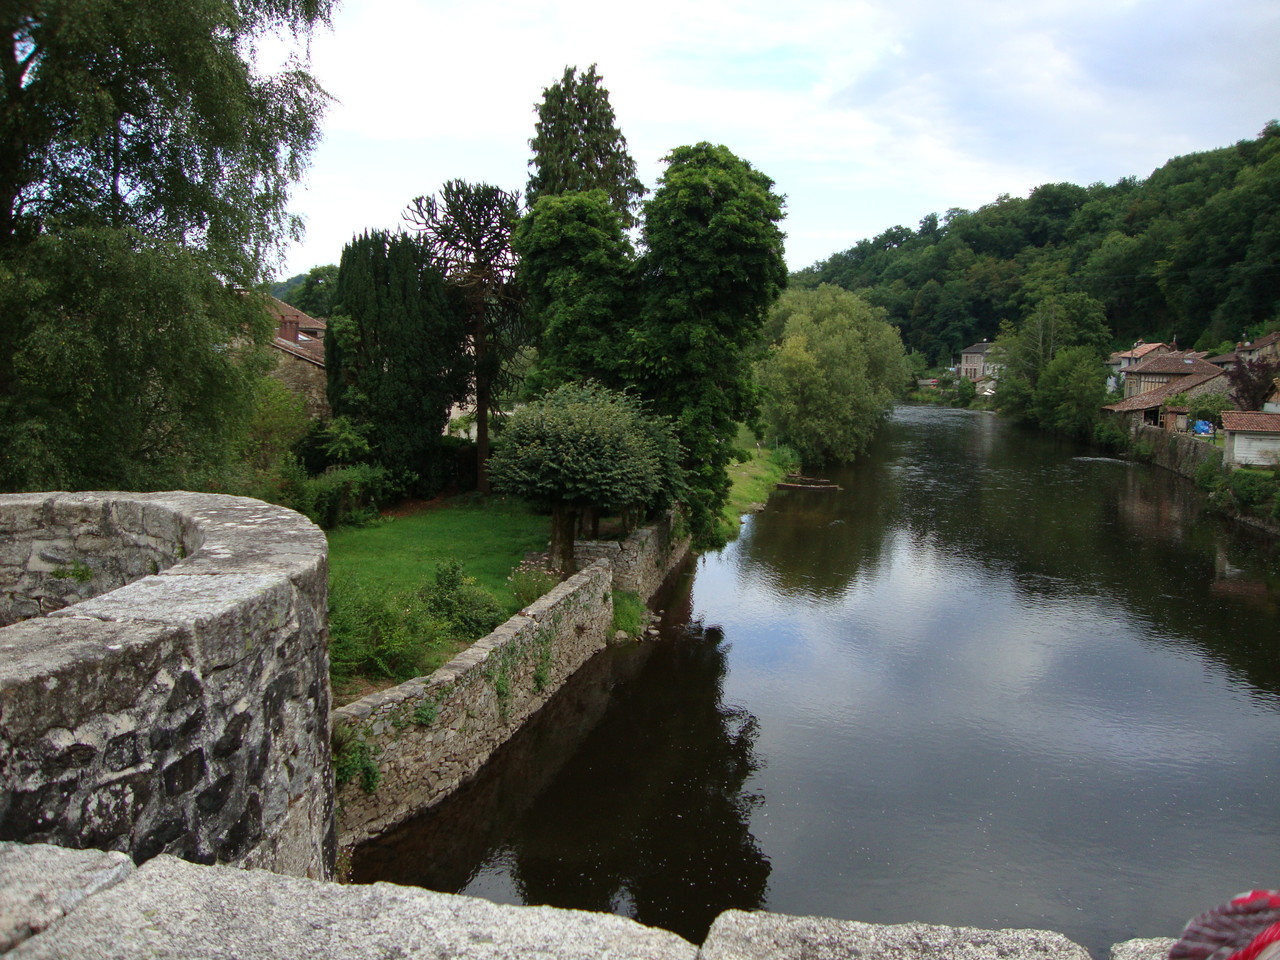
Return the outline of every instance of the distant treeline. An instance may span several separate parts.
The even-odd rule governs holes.
[[[1083,293],[1102,303],[1117,346],[1142,338],[1210,350],[1275,327],[1280,320],[1280,124],[1272,120],[1256,139],[1171,160],[1144,180],[1125,178],[1112,185],[1044,184],[1022,199],[1004,195],[975,211],[956,209],[926,216],[916,230],[898,225],[791,276],[792,286],[839,285],[884,308],[910,350],[919,351],[932,362],[945,362],[970,343],[997,337],[1001,320],[1021,321],[1044,299],[1058,293]]]

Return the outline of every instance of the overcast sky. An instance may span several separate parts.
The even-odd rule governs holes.
[[[290,247],[280,279],[338,259],[344,244],[362,229],[397,227],[406,203],[454,178],[523,190],[537,101],[568,65],[597,66],[643,181],[652,189],[670,148],[704,140],[723,144],[771,177],[787,200],[787,260],[798,270],[898,223],[914,227],[929,212],[978,207],[1004,192],[1018,197],[1044,182],[1109,183],[1125,176],[1144,177],[1169,158],[1254,137],[1270,119],[1280,118],[1280,3],[1275,0],[833,0],[651,0],[645,7],[580,0],[346,0],[310,45],[311,69],[333,99],[311,168],[294,193],[292,209],[306,220],[306,238]]]

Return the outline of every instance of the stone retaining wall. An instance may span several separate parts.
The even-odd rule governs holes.
[[[1,585],[11,612],[51,611],[0,629],[0,838],[123,851],[139,863],[164,852],[202,863],[223,862],[315,877],[330,876],[334,857],[329,729],[327,598],[327,546],[322,532],[299,514],[254,500],[177,492],[1,495],[0,528],[6,562]]]
[[[1194,480],[1198,469],[1203,463],[1211,461],[1220,466],[1222,459],[1222,451],[1212,444],[1189,435],[1172,432],[1152,425],[1135,422],[1132,426],[1132,435],[1135,442],[1151,445],[1153,462],[1157,465]]]
[[[609,560],[613,569],[613,589],[632,592],[647,601],[656,593],[672,570],[689,554],[691,541],[687,533],[678,533],[673,515],[669,512],[664,518],[651,525],[637,529],[623,541],[575,541],[575,559],[580,567],[601,559]]]
[[[367,762],[338,788],[338,834],[340,847],[351,847],[392,827],[444,797],[477,772],[494,750],[508,739],[585,661],[605,646],[612,629],[611,569],[607,561],[597,561],[561,584],[428,677],[417,678],[334,710],[334,726],[346,728],[337,739],[343,746],[336,762],[362,754]]]

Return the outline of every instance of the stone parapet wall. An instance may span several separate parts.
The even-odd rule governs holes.
[[[337,739],[345,744],[337,762],[349,751],[359,751],[368,761],[365,767],[377,784],[357,772],[338,788],[338,845],[350,848],[388,829],[443,798],[478,771],[485,761],[589,658],[604,647],[612,631],[611,569],[607,562],[597,561],[561,584],[434,673],[363,698],[334,711],[334,727],[344,727]]]
[[[54,497],[47,494],[6,495],[0,502],[0,627],[31,617],[41,616],[163,570],[199,547],[199,532],[164,504],[83,495]]]
[[[633,592],[647,601],[656,593],[672,570],[689,554],[691,542],[688,534],[677,530],[675,517],[669,512],[665,517],[654,524],[637,529],[623,541],[575,541],[575,559],[580,567],[600,559],[606,559],[611,563],[613,571],[613,589]]]
[[[22,601],[17,580],[32,586],[42,609],[76,599],[49,591],[50,565],[90,572],[74,582],[93,596],[48,614],[0,628],[0,838],[122,851],[140,863],[162,852],[203,863],[223,862],[315,877],[330,876],[334,857],[329,721],[326,541],[320,529],[292,511],[243,498],[175,492],[0,495],[0,519],[27,559],[22,574],[5,585]]]
[[[239,960],[380,960],[387,957],[493,960],[844,960],[1089,960],[1089,951],[1056,932],[1017,929],[989,930],[918,923],[876,925],[844,920],[730,910],[718,916],[701,948],[672,933],[608,913],[506,905],[386,883],[347,886],[255,871],[198,866],[161,855],[139,869],[118,854],[0,843],[0,953],[17,960],[93,957],[99,960],[143,960],[157,957],[228,958]],[[1164,960],[1172,939],[1129,941],[1111,947],[1110,960]]]

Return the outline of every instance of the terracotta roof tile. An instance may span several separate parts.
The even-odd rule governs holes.
[[[1280,413],[1272,413],[1253,411],[1223,411],[1221,415],[1224,429],[1236,432],[1253,432],[1280,433]]]
[[[1113,404],[1105,405],[1102,409],[1117,412],[1134,412],[1161,406],[1167,398],[1205,384],[1219,377],[1226,377],[1222,370],[1212,365],[1208,365],[1210,369],[1206,371],[1201,370],[1188,376],[1179,378],[1157,388],[1132,396]]]
[[[325,356],[323,341],[309,338],[298,342],[291,341],[277,336],[271,341],[270,346],[322,367],[324,366]]]
[[[1184,374],[1210,372],[1217,373],[1221,372],[1220,368],[1203,359],[1204,354],[1191,351],[1164,354],[1148,358],[1128,368],[1125,372],[1128,376],[1145,373],[1162,374]]]
[[[311,317],[298,309],[268,294],[265,301],[268,309],[277,322],[288,319],[298,320],[300,329],[315,329],[323,331],[328,328],[325,320]]]

